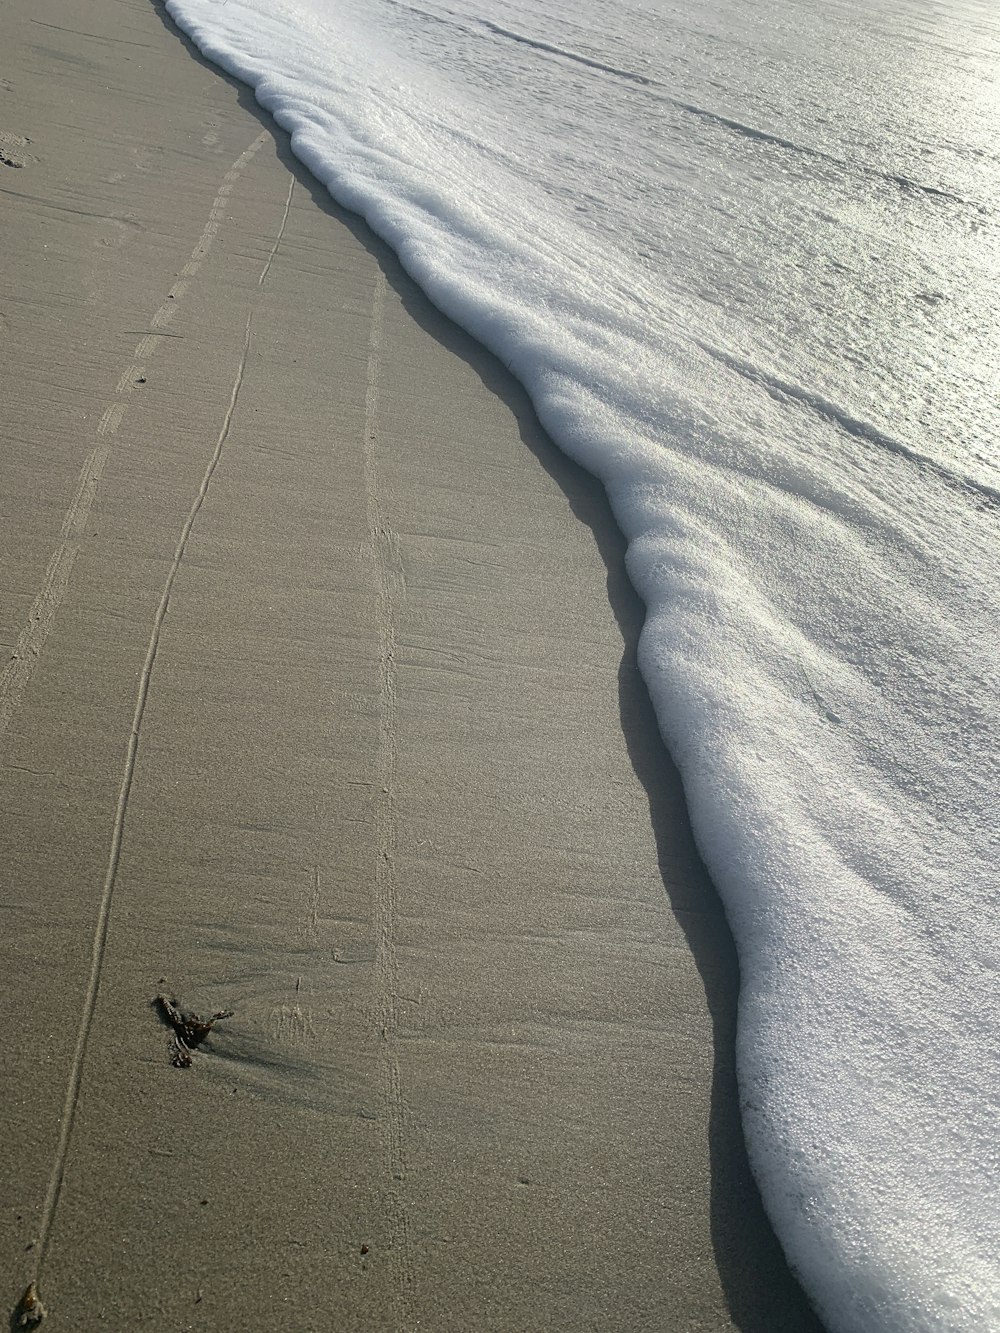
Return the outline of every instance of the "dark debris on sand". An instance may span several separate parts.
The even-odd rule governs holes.
[[[192,1052],[201,1045],[212,1030],[216,1022],[233,1016],[233,1010],[218,1011],[205,1019],[192,1012],[184,1013],[178,1006],[176,999],[171,999],[161,993],[156,996],[156,1003],[165,1022],[172,1028],[174,1035],[171,1044],[171,1063],[178,1068],[189,1068],[192,1063]]]

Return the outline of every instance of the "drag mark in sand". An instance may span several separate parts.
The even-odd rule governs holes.
[[[135,347],[130,364],[120,377],[113,400],[101,416],[96,432],[98,443],[86,458],[61,526],[59,542],[48,563],[42,587],[35,598],[11,656],[0,674],[0,738],[4,733],[21,700],[63,601],[89,521],[95,497],[109,460],[113,440],[124,419],[130,397],[143,378],[144,364],[166,336],[177,336],[163,331],[174,317],[188,286],[208,255],[225,214],[228,198],[243,170],[270,136],[264,130],[232,165],[222,178],[203,231],[176,283],[150,321],[149,331]],[[261,283],[274,256],[273,251],[262,274]]]
[[[294,190],[295,179],[292,175],[283,215],[276,238],[258,280],[258,286],[262,288],[282,239],[288,219]]]
[[[173,589],[195,523],[223,453],[230,431],[250,351],[252,312],[247,319],[242,352],[225,417],[213,451],[179,538],[156,611],[138,689],[136,704],[122,775],[102,895],[92,943],[91,965],[70,1072],[56,1153],[42,1213],[32,1286],[37,1291],[63,1184],[84,1067],[100,984],[129,799],[134,775],[140,735],[161,634]]]
[[[375,808],[375,854],[373,920],[375,940],[374,975],[377,1004],[377,1031],[382,1053],[382,1117],[387,1176],[385,1199],[390,1248],[387,1258],[392,1267],[396,1328],[410,1328],[413,1275],[405,1197],[405,1109],[397,1051],[399,978],[395,944],[398,891],[395,850],[396,704],[395,623],[396,609],[404,591],[398,541],[390,528],[381,504],[378,465],[379,384],[387,283],[381,269],[376,275],[368,348],[364,452],[364,474],[370,559],[379,631],[380,685]]]

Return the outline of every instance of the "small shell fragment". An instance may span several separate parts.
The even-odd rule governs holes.
[[[37,1284],[33,1281],[27,1287],[15,1311],[15,1328],[32,1328],[38,1325],[45,1316],[46,1310],[38,1295]]]

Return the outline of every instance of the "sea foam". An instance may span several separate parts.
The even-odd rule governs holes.
[[[168,11],[208,57],[244,81],[292,137],[293,151],[339,202],[363,215],[439,307],[501,357],[525,385],[555,442],[602,479],[629,545],[628,570],[648,609],[639,656],[665,739],[682,772],[697,838],[738,942],[742,979],[738,1040],[741,1105],[754,1172],[787,1255],[832,1331],[1000,1330],[997,793],[1000,472],[996,467],[1000,164],[992,132],[1000,25],[989,7],[776,0],[766,10],[725,0],[697,7],[514,0],[406,4],[401,0],[168,0]]]

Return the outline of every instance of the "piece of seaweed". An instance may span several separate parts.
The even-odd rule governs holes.
[[[176,1000],[161,993],[155,998],[161,1013],[174,1034],[171,1044],[171,1063],[178,1068],[189,1068],[192,1063],[192,1052],[202,1043],[212,1030],[216,1022],[233,1016],[233,1010],[218,1011],[206,1019],[192,1012],[186,1013],[179,1008]]]

